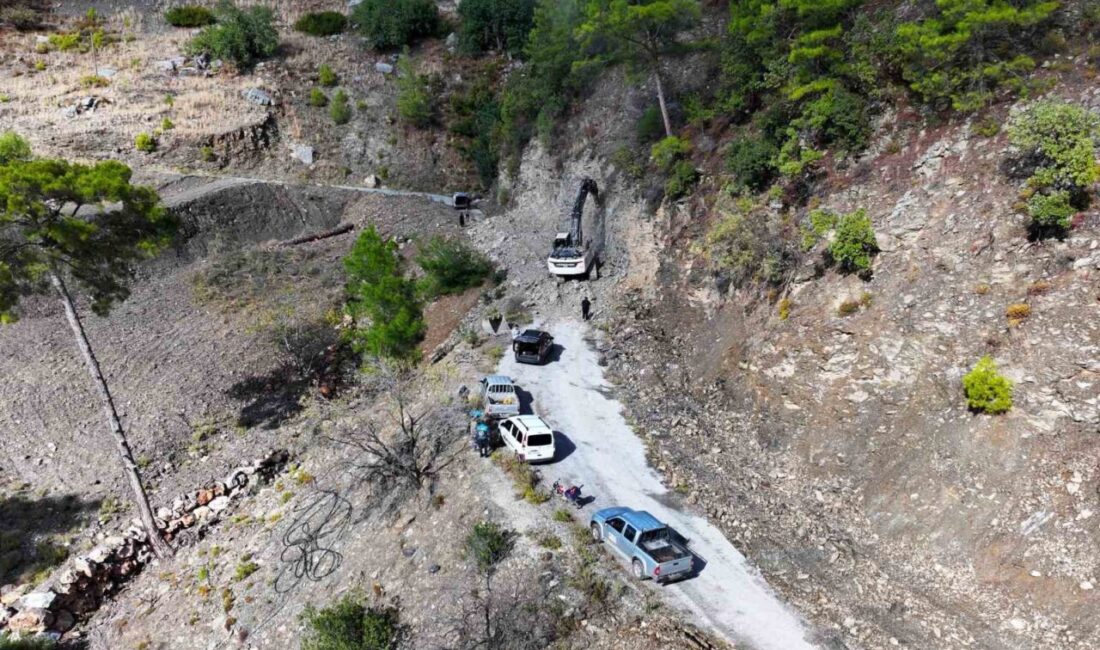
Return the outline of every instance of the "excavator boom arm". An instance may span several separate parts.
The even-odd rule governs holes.
[[[581,246],[583,243],[583,235],[582,224],[583,210],[587,196],[590,192],[596,200],[599,201],[599,196],[597,183],[592,179],[587,177],[583,179],[572,209],[571,218],[570,238],[574,246]]]

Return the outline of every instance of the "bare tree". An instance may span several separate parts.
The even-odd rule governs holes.
[[[369,372],[369,383],[388,403],[379,416],[369,420],[360,428],[328,438],[333,441],[350,447],[357,452],[346,462],[366,480],[385,486],[399,485],[417,490],[429,482],[456,459],[462,449],[454,449],[453,442],[465,432],[454,411],[446,407],[437,391],[415,385],[411,374],[405,369],[389,364],[380,364]]]

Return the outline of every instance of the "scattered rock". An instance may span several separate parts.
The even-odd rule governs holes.
[[[384,62],[377,62],[374,67],[377,72],[387,75],[394,73],[394,65]]]
[[[230,499],[226,496],[219,496],[211,501],[208,506],[210,510],[216,513],[225,510],[230,504]]]
[[[292,145],[293,157],[307,165],[312,165],[314,161],[314,150],[311,146],[300,144]]]
[[[268,93],[261,89],[254,87],[242,91],[242,94],[245,99],[250,102],[262,106],[273,106],[275,102],[273,98]]]

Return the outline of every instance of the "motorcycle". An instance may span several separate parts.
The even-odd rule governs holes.
[[[584,507],[581,501],[581,485],[571,485],[567,486],[559,480],[555,480],[552,486],[553,493],[559,497],[569,502],[578,508]]]

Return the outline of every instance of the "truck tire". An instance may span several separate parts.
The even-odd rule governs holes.
[[[592,538],[597,542],[602,542],[602,533],[599,524],[593,522],[590,527],[591,531]]]
[[[636,579],[640,580],[644,580],[646,577],[644,572],[644,568],[642,564],[639,560],[635,559],[632,562],[632,573]]]

